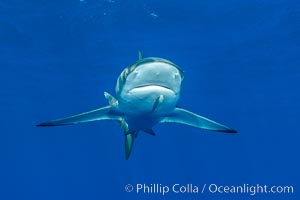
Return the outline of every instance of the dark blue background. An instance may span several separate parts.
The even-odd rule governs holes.
[[[299,110],[300,94],[299,90],[300,70],[300,7],[298,1],[274,0],[220,1],[128,0],[68,0],[61,1],[37,0],[0,0],[0,113],[0,199],[161,199],[162,195],[126,193],[123,187],[129,183],[157,183],[169,185],[175,183],[200,185],[213,183],[227,185],[253,184],[284,185],[293,185],[295,194],[280,194],[256,195],[256,199],[296,199],[299,183]],[[235,135],[209,132],[181,125],[166,124],[155,126],[156,138],[142,133],[136,141],[130,160],[124,160],[124,136],[117,123],[108,121],[65,127],[36,128],[36,123],[101,107],[108,103],[103,96],[104,90],[114,94],[115,82],[121,70],[136,61],[138,49],[146,56],[158,56],[172,60],[185,71],[185,78],[180,102],[180,106],[235,128],[240,132]],[[249,195],[184,194],[180,195],[168,194],[166,199],[192,199],[196,198],[211,199],[234,199],[249,198]]]

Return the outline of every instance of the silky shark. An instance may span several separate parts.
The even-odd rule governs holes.
[[[132,150],[134,141],[140,131],[142,131],[151,135],[155,135],[153,130],[153,126],[159,123],[176,123],[183,124],[206,130],[233,133],[237,131],[226,126],[189,111],[177,106],[181,91],[181,85],[184,77],[183,72],[177,65],[170,61],[162,58],[154,57],[143,58],[140,52],[138,62],[124,69],[118,78],[116,86],[116,97],[104,91],[104,95],[108,102],[108,106],[71,116],[41,123],[36,126],[52,126],[69,125],[89,122],[101,120],[113,120],[118,121],[125,135],[125,158],[128,159]]]

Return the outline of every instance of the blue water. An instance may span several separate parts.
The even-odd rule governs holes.
[[[299,88],[300,72],[300,1],[273,0],[218,1],[130,0],[65,0],[61,1],[29,0],[0,0],[0,110],[1,114],[0,149],[0,199],[58,200],[63,199],[163,199],[162,193],[152,194],[138,192],[127,193],[124,189],[126,184],[160,184],[170,186],[176,183],[184,185],[191,184],[199,186],[199,194],[182,194],[168,193],[164,199],[247,199],[251,197],[257,199],[299,199],[299,133],[300,92]],[[135,143],[130,159],[126,161],[124,157],[124,135],[116,122],[104,121],[73,126],[44,128],[34,127],[37,123],[105,106],[107,102],[103,96],[104,90],[113,94],[117,77],[124,68],[136,61],[139,49],[145,56],[157,56],[169,59],[179,65],[186,72],[179,106],[183,107],[237,129],[239,133],[235,135],[205,131],[183,125],[163,124],[155,127],[156,137],[141,133]],[[232,185],[294,185],[294,194],[233,194],[201,193],[203,184]]]

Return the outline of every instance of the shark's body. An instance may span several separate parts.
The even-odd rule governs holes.
[[[137,136],[138,132],[141,131],[154,135],[153,126],[159,123],[180,123],[212,131],[218,131],[231,133],[235,133],[236,131],[228,127],[176,106],[179,99],[181,90],[181,85],[183,78],[183,72],[177,65],[165,59],[152,57],[143,59],[139,53],[139,60],[132,65],[124,69],[117,81],[116,90],[116,98],[106,92],[104,94],[110,105],[98,109],[64,118],[50,121],[39,124],[37,126],[51,126],[68,125],[88,122],[100,120],[114,120],[119,122],[125,134],[125,151],[126,159],[129,158],[133,145],[134,140]]]

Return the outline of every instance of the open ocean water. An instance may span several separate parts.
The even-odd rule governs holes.
[[[300,3],[294,0],[197,1],[153,0],[64,0],[60,1],[38,0],[0,0],[0,143],[0,200],[19,199],[41,200],[80,199],[96,200],[105,199],[282,199],[299,199],[300,177],[299,169],[300,59]],[[114,93],[117,78],[123,69],[138,60],[138,51],[142,52],[144,57],[155,56],[169,59],[181,67],[185,73],[181,98],[178,105],[239,130],[235,135],[206,131],[182,125],[172,124],[162,124],[155,127],[156,137],[141,133],[135,143],[130,159],[126,161],[124,157],[124,135],[117,122],[103,121],[73,126],[41,128],[34,126],[40,122],[82,112],[107,105],[103,92]],[[246,188],[243,192],[236,193],[231,189],[240,186]],[[262,191],[258,186],[267,186],[267,192]],[[275,194],[269,190],[275,185]],[[167,188],[168,192],[163,194],[162,190]],[[225,190],[226,185],[232,190]]]

